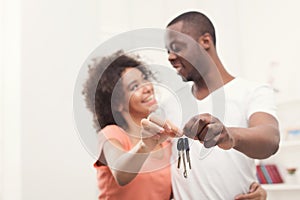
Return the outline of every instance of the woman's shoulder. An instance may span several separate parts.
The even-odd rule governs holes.
[[[106,126],[99,131],[99,134],[104,134],[105,136],[112,135],[110,136],[116,135],[121,136],[119,135],[124,136],[122,135],[126,136],[127,135],[125,130],[121,127],[117,125],[108,125]]]
[[[101,129],[99,133],[100,134],[100,138],[102,138],[102,140],[116,140],[120,142],[124,147],[126,149],[130,147],[130,140],[128,135],[124,129],[116,125],[108,125]],[[104,135],[104,139],[103,137]]]
[[[99,131],[100,133],[105,134],[114,133],[125,132],[122,128],[117,125],[108,125],[106,126]]]

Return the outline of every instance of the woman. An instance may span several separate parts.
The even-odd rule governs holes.
[[[146,119],[155,108],[157,104],[154,93],[153,86],[150,81],[154,78],[152,74],[136,57],[125,55],[121,50],[119,52],[95,61],[93,66],[89,68],[89,77],[85,84],[83,92],[88,109],[94,114],[94,124],[99,133],[100,143],[99,147],[100,151],[98,160],[94,165],[97,170],[98,187],[100,191],[99,199],[171,199],[171,192],[170,158],[171,150],[170,140],[167,140],[168,136],[181,135],[180,131],[169,122],[164,125],[155,118]],[[249,197],[254,196],[262,197],[264,193],[261,187],[256,187]],[[244,199],[243,195],[238,198]]]
[[[153,77],[151,72],[136,58],[125,55],[120,51],[111,56],[95,62],[95,66],[89,69],[89,78],[85,84],[84,93],[88,107],[94,114],[94,124],[100,132],[100,155],[99,159],[95,164],[98,176],[98,186],[100,190],[100,194],[99,199],[170,199],[171,193],[171,183],[169,161],[171,150],[170,142],[167,140],[167,136],[176,132],[157,127],[149,120],[146,119],[153,109],[157,104],[154,94],[153,86],[150,81]],[[143,127],[140,126],[142,120]]]

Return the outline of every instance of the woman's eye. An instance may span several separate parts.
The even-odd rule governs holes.
[[[146,75],[145,74],[142,78],[142,82],[145,83],[145,82],[149,82],[149,77]]]
[[[138,89],[138,84],[135,84],[130,87],[130,91],[134,91],[134,90]]]

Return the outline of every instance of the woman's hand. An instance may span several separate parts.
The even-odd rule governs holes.
[[[169,120],[161,118],[160,116],[153,113],[149,115],[148,119],[152,122],[161,127],[164,128],[164,133],[170,136],[171,137],[179,137],[183,136],[183,131],[180,129]]]
[[[141,122],[142,127],[142,131],[141,136],[142,134],[142,139],[146,146],[151,149],[155,148],[155,146],[163,142],[164,141],[169,137],[179,137],[183,135],[182,131],[172,123],[168,120],[164,120],[162,119],[158,116],[154,114],[152,114],[146,119],[142,119]]]

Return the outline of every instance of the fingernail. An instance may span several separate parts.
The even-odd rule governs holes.
[[[159,129],[159,133],[162,134],[165,130],[165,129],[160,127]]]
[[[166,124],[166,130],[170,131],[172,129],[170,125],[167,123]]]
[[[184,135],[183,131],[179,129],[177,133],[177,136],[180,137]]]

